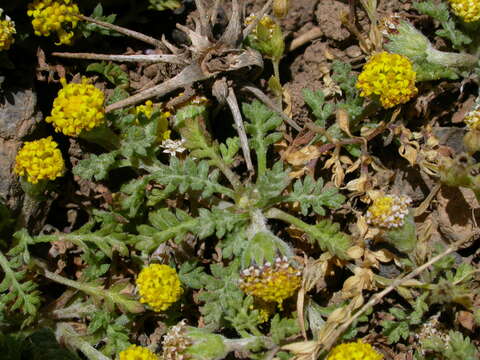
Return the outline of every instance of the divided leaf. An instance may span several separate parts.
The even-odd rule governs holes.
[[[315,213],[323,216],[325,215],[325,211],[324,207],[335,209],[341,206],[345,200],[344,196],[338,193],[338,191],[334,186],[326,189],[323,186],[323,181],[320,177],[316,182],[312,176],[307,176],[303,181],[299,179],[294,183],[292,192],[286,197],[285,201],[290,202],[298,202],[300,206],[302,215],[307,216],[310,208],[312,208]]]

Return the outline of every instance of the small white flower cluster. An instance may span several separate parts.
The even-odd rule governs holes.
[[[375,199],[373,203],[368,210],[366,214],[366,220],[368,224],[387,229],[400,227],[404,225],[404,218],[409,214],[409,206],[412,201],[408,196],[385,195]]]
[[[177,153],[182,153],[187,150],[186,149],[186,148],[182,146],[184,145],[185,141],[184,139],[178,140],[174,140],[168,139],[164,141],[163,141],[161,145],[161,147],[165,149],[163,152],[171,155],[172,156],[176,156]]]
[[[283,256],[284,257],[276,257],[273,266],[270,262],[266,262],[261,266],[251,266],[241,271],[240,275],[243,277],[253,276],[258,277],[267,271],[273,268],[274,271],[277,271],[281,269],[287,269],[290,265],[287,257]],[[299,276],[301,275],[301,271],[298,271],[296,275]]]

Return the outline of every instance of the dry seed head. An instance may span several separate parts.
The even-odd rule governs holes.
[[[191,356],[184,353],[187,348],[194,343],[188,338],[187,333],[187,329],[186,322],[187,321],[183,320],[171,328],[170,329],[165,336],[162,341],[162,359],[167,360],[185,360],[191,358]]]
[[[276,302],[280,309],[284,300],[293,296],[301,285],[301,271],[290,265],[287,258],[277,257],[273,264],[267,262],[261,266],[252,266],[240,272],[240,287],[246,294],[254,296],[266,302]]]
[[[411,199],[407,196],[386,195],[376,198],[366,213],[366,220],[368,224],[378,227],[390,229],[391,228],[397,228],[403,226],[405,217],[407,216],[409,211],[408,208],[411,203]]]
[[[477,105],[476,107],[465,116],[464,121],[469,129],[472,130],[480,130],[480,105]]]

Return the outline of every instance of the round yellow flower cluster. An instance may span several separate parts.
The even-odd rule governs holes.
[[[62,175],[65,167],[61,152],[58,148],[58,144],[49,137],[34,141],[26,142],[17,154],[14,168],[14,172],[18,175],[23,176],[27,175],[27,181],[33,184],[37,183],[41,180],[47,179],[52,180]]]
[[[477,0],[449,0],[451,6],[453,11],[457,16],[461,18],[466,22],[474,22],[480,20],[480,2]]]
[[[294,295],[301,284],[301,272],[290,265],[286,257],[281,258],[277,256],[273,265],[267,261],[262,267],[252,266],[243,270],[240,274],[240,287],[245,293],[259,298],[267,302],[277,302],[280,309],[284,300]]]
[[[28,16],[33,17],[32,23],[34,30],[36,36],[50,36],[51,32],[56,32],[59,39],[59,41],[56,45],[64,44],[68,45],[72,44],[72,39],[74,35],[72,30],[77,26],[79,19],[75,16],[80,14],[78,6],[70,0],[36,0],[28,5],[29,10],[27,12]]]
[[[124,350],[119,353],[119,359],[122,360],[158,360],[158,357],[152,352],[148,349],[147,348],[135,345],[131,345],[131,346]]]
[[[369,208],[366,214],[366,219],[367,223],[375,226],[389,229],[403,226],[404,222],[404,218],[408,215],[408,207],[412,200],[406,196],[387,195],[376,198],[373,203]]]
[[[415,86],[416,74],[413,69],[413,65],[409,59],[401,55],[384,52],[373,55],[365,65],[361,74],[359,75],[356,87],[361,90],[360,96],[364,97],[374,95],[378,96],[381,103],[384,108],[390,108],[399,104],[406,103],[417,94],[418,90]]]
[[[0,51],[4,50],[8,50],[13,43],[14,43],[14,39],[13,35],[16,33],[15,24],[7,15],[4,20],[0,20]],[[2,12],[2,9],[0,9],[0,16]]]
[[[60,132],[68,136],[77,136],[84,130],[88,131],[104,122],[104,96],[103,92],[90,83],[87,78],[83,78],[81,84],[75,83],[67,84],[63,77],[61,80],[63,87],[59,92],[53,103],[53,108],[50,116],[45,120],[54,124],[55,131]]]
[[[327,360],[379,360],[383,359],[383,355],[379,353],[369,344],[364,343],[360,341],[350,343],[346,343],[338,345],[328,354]]]
[[[141,297],[140,302],[142,303],[146,303],[155,311],[159,312],[167,309],[180,298],[183,292],[179,278],[175,270],[167,265],[157,264],[151,264],[140,272],[136,282]]]
[[[464,121],[469,129],[472,130],[480,130],[480,106],[477,106],[465,116]]]
[[[160,143],[166,140],[170,139],[171,130],[168,130],[168,119],[172,114],[168,111],[162,111],[158,120],[157,138]],[[150,119],[155,109],[152,100],[147,100],[144,105],[140,105],[135,107],[133,111],[135,115],[143,114],[149,119]]]

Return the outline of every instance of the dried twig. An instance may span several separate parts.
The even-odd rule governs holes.
[[[158,48],[162,46],[162,42],[161,41],[151,37],[135,31],[131,30],[112,24],[95,19],[87,16],[81,15],[77,15],[77,17],[85,21],[87,21],[108,29],[113,30],[124,35],[128,36],[152,45]]]
[[[185,65],[186,63],[184,59],[176,55],[166,54],[135,55],[123,55],[107,54],[85,53],[73,53],[53,52],[52,55],[55,56],[65,58],[83,59],[90,60],[115,61],[120,62],[132,62],[155,63],[162,62],[174,64]]]
[[[294,39],[290,44],[288,51],[292,51],[317,38],[322,36],[323,34],[322,30],[317,26],[316,26]]]
[[[241,114],[235,94],[232,88],[228,88],[228,95],[226,99],[229,106],[233,116],[235,124],[235,127],[239,136],[240,141],[242,150],[245,160],[247,168],[250,173],[254,172],[251,156],[248,144],[248,140],[246,134]]]
[[[285,122],[286,122],[296,130],[301,132],[302,128],[297,124],[276,105],[270,98],[259,89],[252,85],[246,85],[242,87],[242,90],[246,90],[250,92],[254,95],[260,100],[268,107],[282,117]]]

